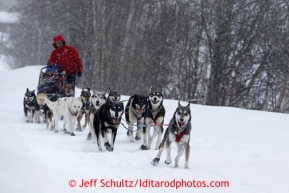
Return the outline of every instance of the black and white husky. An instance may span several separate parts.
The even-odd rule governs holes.
[[[142,133],[146,133],[145,128],[146,130],[145,123],[145,119],[147,112],[147,96],[137,94],[130,97],[126,105],[125,111],[125,115],[126,121],[128,125],[128,130],[127,134],[130,138],[130,142],[134,142],[134,139],[135,139],[140,141]],[[136,123],[137,128],[138,129],[134,130],[134,126]],[[134,138],[133,134],[136,130],[136,134]],[[142,143],[147,144],[147,140]],[[145,140],[148,138],[144,137],[143,139]]]
[[[150,149],[153,140],[158,134],[158,137],[155,148],[157,150],[160,144],[164,129],[163,130],[163,125],[165,114],[165,109],[163,105],[163,96],[162,91],[160,92],[153,91],[152,86],[150,89],[150,93],[148,97],[148,102],[147,115],[145,120],[146,126],[146,133],[144,133],[144,138],[148,137],[148,143],[149,144],[143,144],[141,147],[142,150]],[[154,129],[151,137],[150,131],[152,125]],[[147,140],[143,140],[146,141],[147,141]]]
[[[106,103],[102,105],[96,113],[95,115],[93,124],[94,130],[97,140],[98,147],[101,152],[102,150],[100,138],[100,133],[104,141],[104,145],[108,151],[112,151],[114,150],[114,146],[115,140],[117,134],[117,130],[121,122],[121,117],[124,111],[124,107],[123,103],[119,102],[106,102]],[[108,137],[108,133],[111,133],[111,139],[109,143]]]
[[[190,103],[186,106],[181,106],[179,100],[178,106],[175,112],[173,117],[170,122],[168,127],[165,132],[163,139],[159,147],[159,150],[157,156],[152,160],[151,164],[155,166],[157,166],[160,160],[161,155],[165,145],[167,152],[167,159],[165,160],[165,164],[170,164],[171,162],[171,154],[170,152],[171,148],[171,144],[172,142],[176,142],[178,149],[178,153],[175,159],[175,166],[173,167],[178,167],[179,159],[180,157],[183,153],[185,150],[185,168],[189,168],[190,146],[190,138],[191,126],[191,122]]]
[[[27,87],[23,102],[24,112],[26,118],[26,122],[29,123],[33,123],[33,118],[35,118],[35,122],[40,122],[39,114],[39,110],[36,110],[37,104],[36,99],[35,90],[29,91],[29,90]]]
[[[96,139],[96,135],[95,134],[93,125],[94,119],[94,117],[99,108],[106,102],[106,93],[104,92],[100,92],[96,90],[94,90],[92,95],[91,98],[91,103],[89,109],[89,121],[90,131],[87,137],[87,140]]]

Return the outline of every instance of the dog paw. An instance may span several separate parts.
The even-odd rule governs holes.
[[[55,130],[55,133],[58,133],[59,131],[60,130]]]
[[[86,140],[91,140],[92,138],[91,133],[89,133]]]
[[[141,145],[140,149],[141,147],[141,150],[148,150],[147,146],[143,145]]]
[[[174,168],[177,168],[179,166],[176,164],[175,163]]]
[[[114,149],[110,147],[106,147],[107,151],[112,152],[113,150]]]
[[[69,135],[74,136],[75,136],[75,134],[73,132]]]
[[[74,130],[81,132],[82,132],[82,129],[81,128],[77,128]]]
[[[152,165],[157,166],[160,160],[160,158],[154,158],[151,162]]]
[[[140,140],[142,138],[138,136],[137,137],[136,135],[135,140]]]
[[[26,120],[26,123],[29,123],[29,120]]]
[[[105,142],[104,145],[106,147],[111,147],[109,143],[110,142]]]
[[[169,162],[166,160],[163,162],[168,165],[172,162]]]

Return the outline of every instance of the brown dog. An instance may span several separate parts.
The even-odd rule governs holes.
[[[91,98],[90,88],[85,88],[87,89],[82,88],[81,94],[80,97],[83,104],[81,111],[77,119],[77,126],[76,130],[79,131],[83,131],[81,130],[85,129],[88,124],[89,116],[90,96]],[[81,126],[81,123],[80,123],[83,117],[84,114],[85,116],[85,121],[84,125]]]

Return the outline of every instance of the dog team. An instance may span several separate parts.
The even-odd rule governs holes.
[[[45,93],[39,93],[36,95],[34,90],[31,91],[27,88],[24,98],[24,113],[27,119],[26,122],[33,122],[33,117],[35,122],[40,123],[40,112],[43,112],[43,119],[46,124],[46,128],[59,132],[59,121],[63,115],[63,132],[74,136],[75,125],[77,125],[76,130],[81,131],[88,125],[90,130],[86,140],[96,140],[98,148],[102,152],[102,141],[107,151],[113,151],[118,129],[121,123],[123,114],[125,114],[125,121],[128,126],[127,128],[123,125],[127,130],[127,135],[130,141],[139,140],[143,137],[143,141],[140,149],[147,150],[151,149],[153,139],[157,136],[157,140],[154,149],[158,151],[157,156],[152,160],[151,165],[158,166],[162,152],[165,146],[167,153],[167,157],[164,164],[171,164],[171,143],[174,142],[177,144],[177,154],[174,167],[178,167],[179,158],[185,150],[185,168],[189,168],[191,123],[190,102],[187,106],[182,106],[179,101],[173,116],[165,132],[163,127],[164,125],[165,109],[163,105],[163,90],[155,91],[151,88],[148,96],[137,94],[130,97],[127,102],[126,106],[120,101],[121,95],[116,91],[109,89],[107,98],[105,92],[100,92],[93,89],[92,94],[90,88],[83,88],[79,97],[62,97],[58,99],[48,98]],[[84,125],[81,125],[80,120],[85,117]],[[150,130],[153,126],[152,136]],[[110,139],[107,137],[110,133]],[[68,123],[68,128],[65,127]]]

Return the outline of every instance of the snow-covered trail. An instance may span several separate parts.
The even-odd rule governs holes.
[[[177,187],[170,187],[174,182],[183,180],[192,185],[193,179],[198,186],[204,181],[208,184],[212,181],[229,181],[229,187],[214,188],[210,187],[181,187],[176,191],[183,192],[230,192],[239,193],[248,192],[252,193],[271,192],[289,192],[289,139],[289,122],[288,115],[223,107],[214,107],[198,105],[191,105],[193,130],[192,128],[190,170],[184,169],[184,155],[180,160],[179,168],[173,168],[173,164],[168,166],[163,163],[167,154],[164,151],[159,165],[155,167],[150,164],[151,160],[156,156],[157,150],[140,151],[141,140],[130,144],[126,134],[126,129],[120,126],[116,141],[114,152],[99,152],[96,144],[86,140],[88,128],[81,132],[75,132],[76,136],[72,137],[61,133],[55,133],[45,129],[45,124],[25,123],[23,109],[23,98],[26,88],[35,89],[37,84],[41,66],[32,66],[14,70],[0,71],[0,83],[2,91],[0,95],[1,106],[0,115],[1,130],[0,141],[0,192],[20,192],[24,193],[39,192],[93,192],[97,191],[106,192],[175,192]],[[169,122],[177,105],[177,100],[164,100],[166,111],[165,123]],[[126,185],[132,185],[128,182],[132,181],[135,187],[101,187],[101,185],[111,185],[110,180],[115,181],[128,180]],[[147,180],[158,182],[163,181],[163,188],[141,187],[141,180],[143,185],[148,185]],[[89,184],[92,179],[97,179],[96,187],[81,187],[82,180],[87,180]],[[172,158],[176,157],[176,146],[172,145]],[[70,187],[68,182],[73,179],[77,183],[75,187]],[[76,96],[80,96],[80,89],[76,89]],[[122,100],[129,97],[122,96]],[[156,138],[153,143],[153,148],[156,141]]]

